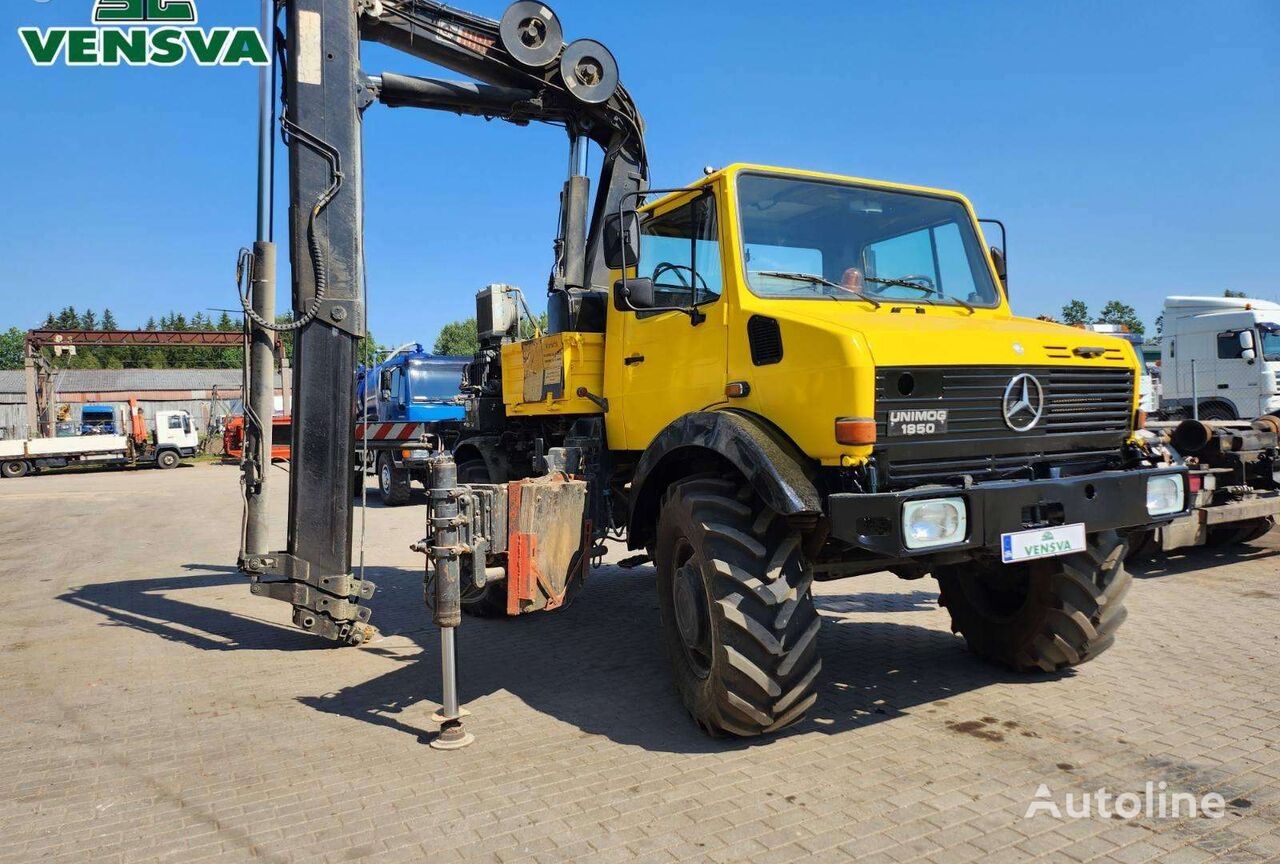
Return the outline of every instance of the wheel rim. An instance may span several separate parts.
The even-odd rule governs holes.
[[[381,487],[384,492],[389,492],[391,487],[391,471],[390,466],[384,464],[380,473],[380,481]]]
[[[677,632],[687,661],[695,674],[701,679],[709,676],[712,663],[712,628],[708,603],[700,571],[689,550],[682,558],[682,563],[676,568],[672,585],[672,601]]]

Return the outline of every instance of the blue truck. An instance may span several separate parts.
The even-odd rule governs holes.
[[[84,405],[81,411],[80,435],[117,435],[122,434],[117,422],[117,409],[110,405]]]
[[[388,507],[409,503],[413,481],[425,483],[427,459],[433,452],[450,448],[456,439],[465,413],[460,388],[463,371],[473,358],[433,355],[425,352],[421,344],[413,344],[400,349],[385,361],[373,367],[359,367],[356,376],[356,401],[360,415],[356,425],[357,453],[364,453],[364,459],[357,459],[356,470],[366,476],[377,476],[380,498]]]

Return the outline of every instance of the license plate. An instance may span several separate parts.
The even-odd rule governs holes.
[[[943,434],[947,431],[948,409],[905,409],[888,411],[887,434],[893,437],[905,437],[935,435]]]
[[[1084,523],[1067,525],[1002,534],[1002,559],[1004,563],[1011,563],[1058,556],[1084,551],[1086,547],[1086,535]]]

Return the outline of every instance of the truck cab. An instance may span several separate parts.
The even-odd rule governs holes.
[[[85,405],[81,411],[80,435],[120,435],[121,429],[118,418],[119,411],[116,407],[108,405]]]
[[[1164,413],[1191,416],[1195,404],[1201,420],[1251,419],[1280,411],[1280,303],[1244,298],[1175,296],[1167,298],[1164,309],[1164,331],[1160,350]]]
[[[378,366],[357,372],[357,403],[363,406],[364,420],[373,421],[411,423],[427,423],[462,420],[464,411],[459,392],[462,371],[472,358],[428,355],[418,343],[412,350],[397,354]]]
[[[173,453],[180,457],[189,457],[196,454],[199,445],[198,434],[188,411],[156,411],[155,422],[152,434],[152,444],[158,460],[165,452]]]

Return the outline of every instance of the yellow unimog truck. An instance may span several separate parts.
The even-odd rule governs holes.
[[[664,636],[678,690],[695,720],[712,733],[754,735],[787,726],[813,706],[820,663],[812,582],[888,570],[907,580],[934,575],[954,626],[975,653],[1023,671],[1053,671],[1087,661],[1110,646],[1126,613],[1125,532],[1182,514],[1186,482],[1180,470],[1155,469],[1133,435],[1140,424],[1135,357],[1122,340],[1012,315],[1003,282],[1003,254],[988,247],[971,204],[955,192],[738,163],[633,211],[624,205],[605,222],[605,254],[617,278],[612,295],[583,298],[578,329],[520,342],[511,292],[494,285],[478,297],[482,347],[465,380],[469,435],[455,452],[461,482],[476,495],[464,547],[485,553],[463,562],[462,607],[478,615],[517,614],[561,606],[576,592],[603,537],[620,536],[654,562]]]

